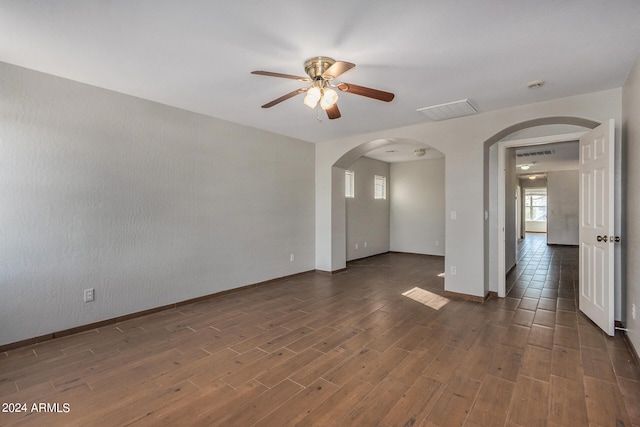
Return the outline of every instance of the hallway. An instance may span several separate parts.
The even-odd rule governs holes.
[[[637,369],[629,369],[632,355],[618,336],[611,338],[606,335],[578,310],[578,295],[579,261],[578,247],[546,245],[546,234],[530,233],[517,246],[517,264],[507,275],[508,296],[505,301],[517,306],[512,321],[512,325],[530,328],[529,342],[528,357],[532,357],[540,368],[551,373],[550,381],[541,388],[557,389],[555,393],[551,393],[549,403],[549,415],[558,410],[572,411],[577,420],[583,419],[586,426],[585,409],[588,409],[589,423],[594,423],[592,415],[600,411],[612,411],[616,408],[621,408],[625,399],[635,426],[639,422],[640,410],[640,375]],[[570,398],[573,402],[569,407],[555,401],[563,398],[558,389],[564,390],[564,398]],[[603,420],[597,421],[597,425],[617,425],[619,420],[616,415],[616,424]],[[606,403],[596,401],[605,397]]]

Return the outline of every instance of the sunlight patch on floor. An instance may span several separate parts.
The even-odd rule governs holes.
[[[436,276],[443,278],[445,277],[445,273],[443,272],[441,273],[440,273]]]
[[[438,310],[449,302],[449,299],[420,288],[415,286],[414,288],[401,294],[425,305],[436,310]]]

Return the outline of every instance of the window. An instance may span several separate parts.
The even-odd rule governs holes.
[[[386,177],[382,176],[375,175],[374,178],[374,199],[386,199]]]
[[[525,188],[525,221],[546,221],[547,217],[547,193],[546,188],[541,188],[533,189]]]
[[[354,188],[355,187],[354,182],[355,181],[354,172],[349,170],[345,170],[345,197],[349,198],[353,198],[355,197]]]

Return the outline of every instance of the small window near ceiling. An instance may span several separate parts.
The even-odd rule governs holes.
[[[374,199],[386,199],[386,177],[382,176],[375,175],[374,178]]]
[[[346,170],[345,173],[345,197],[349,198],[353,198],[355,197],[354,186],[355,188],[354,182],[355,180],[354,175],[354,171]]]

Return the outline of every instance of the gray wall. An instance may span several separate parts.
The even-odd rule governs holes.
[[[444,190],[445,158],[431,159],[391,164],[391,251],[444,256],[445,246],[445,197]]]
[[[579,245],[579,173],[576,169],[567,171],[550,171],[547,175],[547,243],[552,244],[575,245]]]
[[[505,167],[506,171],[505,178],[505,269],[507,272],[516,265],[516,257],[518,233],[516,229],[516,206],[518,202],[517,194],[518,179],[516,173],[516,154],[514,148],[507,148],[505,155]]]
[[[6,64],[0,63],[0,245],[0,345],[229,289],[313,269],[314,265],[314,145],[250,128]],[[84,303],[82,295],[85,288],[95,288],[96,302]]]
[[[623,299],[625,306],[625,315],[623,321],[628,330],[628,335],[637,352],[640,352],[640,213],[640,168],[635,165],[640,164],[640,56],[636,62],[623,88],[622,98],[623,118],[623,131],[626,163],[625,167],[626,175],[626,227],[621,234],[623,252],[626,256],[626,276],[624,274],[626,299]],[[633,305],[635,305],[636,316],[634,320],[632,314]]]
[[[346,247],[347,261],[388,252],[390,231],[389,223],[390,209],[389,185],[391,180],[389,163],[376,160],[365,157],[361,157],[348,168],[355,172],[355,198],[346,198]],[[387,176],[387,199],[374,199],[374,175]]]

